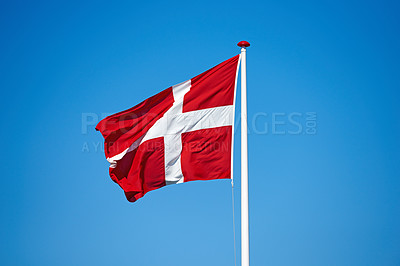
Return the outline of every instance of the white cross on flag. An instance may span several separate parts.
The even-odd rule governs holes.
[[[133,202],[144,196],[148,192],[166,185],[198,180],[228,179],[232,176],[234,104],[236,85],[240,54],[225,61],[205,72],[189,80],[169,88],[147,99],[141,103],[127,110],[110,116],[100,121],[96,127],[102,134],[105,139],[105,155],[110,164],[110,175],[113,181],[120,185],[129,201]]]

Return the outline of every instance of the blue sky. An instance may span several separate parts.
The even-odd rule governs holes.
[[[150,193],[134,204],[128,203],[119,187],[108,177],[108,164],[99,146],[103,139],[93,126],[103,115],[127,109],[163,89],[188,79],[241,51],[235,44],[241,40],[249,40],[248,63],[250,222],[251,264],[259,265],[400,265],[400,227],[399,104],[399,5],[393,1],[203,1],[199,2],[177,1],[154,2],[114,1],[43,1],[37,2],[3,1],[0,8],[1,58],[0,62],[2,98],[0,136],[3,140],[0,233],[0,259],[3,265],[234,265],[231,196],[230,181],[195,182],[167,187]],[[236,242],[240,245],[240,166],[238,132],[235,143]]]

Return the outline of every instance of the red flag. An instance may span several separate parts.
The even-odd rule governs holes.
[[[198,180],[205,180],[231,178],[232,170],[232,157],[234,105],[236,82],[240,56],[238,55],[189,80],[169,88],[151,97],[134,107],[103,119],[96,127],[102,134],[105,139],[105,152],[107,159],[110,163],[110,175],[113,180],[120,185],[129,201],[133,202],[142,197],[148,192],[166,185]]]

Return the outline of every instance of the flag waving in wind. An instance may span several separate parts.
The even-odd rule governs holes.
[[[129,201],[133,202],[144,196],[148,192],[166,185],[198,180],[227,179],[231,178],[232,172],[234,107],[236,84],[240,54],[225,61],[203,73],[189,80],[169,88],[147,99],[141,103],[125,111],[106,117],[96,127],[102,134],[105,139],[105,155],[110,164],[109,172],[112,180],[120,185]]]

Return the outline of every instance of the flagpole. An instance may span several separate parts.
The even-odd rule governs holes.
[[[246,71],[246,47],[249,47],[250,45],[247,41],[242,41],[237,44],[241,49],[241,262],[241,266],[249,266],[249,220],[248,187],[248,149],[247,126],[247,94]]]

